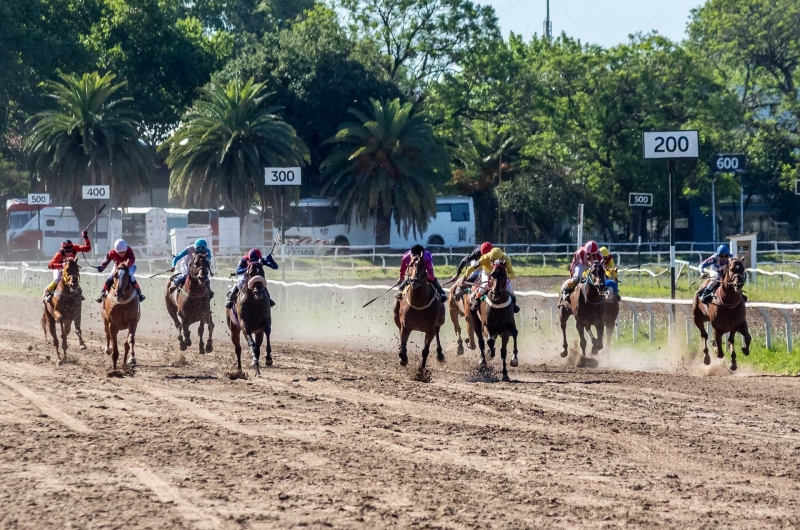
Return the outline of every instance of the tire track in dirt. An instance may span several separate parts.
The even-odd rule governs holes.
[[[92,434],[93,430],[83,422],[63,412],[54,406],[47,403],[47,401],[22,384],[6,379],[0,378],[1,383],[14,390],[25,398],[38,408],[45,415],[54,419],[74,431],[83,434]]]

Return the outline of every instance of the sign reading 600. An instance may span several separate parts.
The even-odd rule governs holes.
[[[270,186],[293,185],[301,185],[301,169],[298,167],[292,167],[290,168],[265,168],[265,185]]]

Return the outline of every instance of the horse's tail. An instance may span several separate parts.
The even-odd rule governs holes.
[[[47,310],[45,307],[41,319],[41,324],[43,332],[44,338],[47,339],[47,322],[48,324],[47,315]]]

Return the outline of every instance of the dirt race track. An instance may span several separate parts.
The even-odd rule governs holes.
[[[800,380],[763,376],[701,376],[683,371],[657,373],[566,368],[555,353],[547,366],[525,360],[511,372],[512,384],[475,379],[475,353],[459,357],[449,351],[447,364],[432,363],[433,379],[429,384],[413,380],[419,350],[414,346],[409,369],[399,367],[394,350],[336,345],[284,343],[276,330],[275,367],[264,370],[262,379],[229,380],[232,352],[224,327],[218,325],[214,353],[202,357],[187,352],[185,363],[169,338],[144,326],[138,338],[139,366],[132,377],[108,377],[95,314],[87,318],[88,351],[69,350],[76,362],[55,368],[39,328],[35,301],[0,296],[0,528],[449,528],[712,528],[794,527],[799,523]]]

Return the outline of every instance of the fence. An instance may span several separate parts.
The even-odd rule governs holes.
[[[320,340],[334,336],[341,336],[361,344],[368,338],[394,338],[391,319],[393,301],[390,295],[362,310],[362,305],[382,291],[390,289],[389,285],[343,285],[334,283],[282,282],[269,281],[270,292],[278,303],[274,317],[276,324],[289,332],[290,340],[320,336]],[[666,315],[667,335],[670,344],[678,340],[677,328],[679,315],[684,320],[686,344],[691,345],[694,326],[690,313],[691,300],[622,297],[621,315],[628,310],[631,316],[627,321],[620,315],[616,331],[618,339],[621,328],[630,329],[634,343],[639,342],[645,334],[650,344],[655,342],[658,320]],[[549,332],[553,337],[560,336],[557,307],[558,294],[536,291],[516,292],[523,301],[523,309],[518,318],[521,335],[525,337],[525,327],[534,326],[534,332],[547,332],[549,319]],[[768,349],[773,349],[776,339],[783,338],[789,352],[793,352],[793,318],[800,309],[800,303],[787,304],[748,302],[747,307],[758,313],[763,319],[763,335]],[[47,269],[20,264],[0,266],[0,285],[42,289],[51,279]],[[138,279],[149,296],[148,302],[156,312],[163,308],[157,294],[163,293],[166,281],[164,277],[150,279],[143,275]],[[84,271],[82,281],[85,290],[98,291],[106,275]],[[213,306],[215,314],[222,314],[224,297],[216,296]],[[233,280],[215,278],[215,283],[221,286],[230,285]],[[759,326],[752,326],[753,335],[760,335]],[[541,335],[531,345],[538,345]],[[528,337],[536,335],[529,330]],[[782,321],[782,326],[775,324]]]

